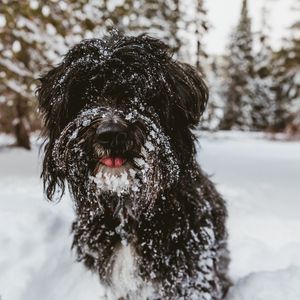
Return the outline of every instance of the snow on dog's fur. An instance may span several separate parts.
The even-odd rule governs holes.
[[[77,214],[73,227],[74,239],[73,246],[77,253],[78,260],[83,261],[88,268],[98,273],[102,282],[112,289],[108,293],[109,299],[182,299],[213,300],[222,299],[228,289],[227,268],[226,232],[225,228],[226,210],[222,199],[195,161],[194,137],[191,131],[198,123],[207,102],[207,89],[199,73],[189,65],[173,60],[167,46],[160,41],[147,36],[129,37],[114,33],[109,37],[83,41],[70,50],[61,64],[48,72],[41,80],[41,85],[38,91],[39,104],[45,120],[46,141],[42,176],[47,197],[51,199],[63,196],[66,182],[73,197]]]

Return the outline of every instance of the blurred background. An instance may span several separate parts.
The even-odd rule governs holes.
[[[38,83],[37,78],[51,66],[58,63],[69,48],[82,39],[97,37],[101,37],[115,27],[127,33],[134,34],[145,32],[162,39],[171,46],[174,52],[174,57],[192,64],[202,72],[210,88],[211,95],[207,110],[200,125],[202,129],[215,130],[219,129],[228,130],[236,129],[250,131],[285,132],[291,137],[296,137],[300,132],[300,0],[251,0],[247,1],[233,0],[226,1],[214,0],[167,0],[51,0],[47,1],[27,0],[18,1],[10,0],[1,0],[0,9],[0,132],[14,134],[18,146],[30,148],[29,133],[40,129],[41,123],[37,112],[34,92]]]
[[[43,191],[40,176],[39,148],[42,142],[38,138],[42,124],[38,114],[35,92],[40,74],[59,62],[71,46],[86,38],[100,38],[114,28],[132,34],[145,32],[162,39],[173,48],[174,57],[194,65],[203,74],[210,90],[210,99],[205,113],[195,133],[200,137],[197,146],[197,159],[204,170],[209,174],[227,203],[228,213],[229,248],[231,253],[230,276],[234,284],[226,300],[300,300],[300,294],[300,133],[300,0],[90,0],[0,0],[0,300],[102,300],[106,290],[100,285],[97,276],[87,271],[81,263],[76,263],[71,251],[72,238],[70,229],[75,216],[72,202],[68,195],[57,204],[42,201]]]

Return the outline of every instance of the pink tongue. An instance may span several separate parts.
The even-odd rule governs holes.
[[[108,167],[112,168],[116,168],[122,166],[124,164],[125,160],[123,158],[119,157],[105,157],[100,160],[102,164],[103,164]]]

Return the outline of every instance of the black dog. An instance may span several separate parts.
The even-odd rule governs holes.
[[[66,182],[74,200],[78,217],[73,226],[74,240],[73,247],[77,250],[78,260],[83,261],[87,267],[100,275],[101,281],[110,287],[108,294],[109,299],[181,299],[214,300],[223,298],[229,285],[226,273],[228,264],[225,227],[226,211],[223,200],[201,170],[195,159],[194,134],[190,131],[198,123],[206,104],[208,96],[207,88],[198,72],[191,66],[172,59],[169,49],[163,42],[145,35],[134,37],[123,36],[116,33],[103,39],[85,40],[70,50],[61,64],[53,69],[41,79],[41,85],[38,91],[39,104],[45,120],[47,139],[42,173],[47,197],[51,199],[63,196]]]

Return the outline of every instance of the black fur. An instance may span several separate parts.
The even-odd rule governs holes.
[[[137,273],[144,281],[153,284],[155,291],[152,299],[223,299],[228,287],[227,268],[226,231],[225,227],[226,211],[223,200],[199,167],[195,159],[194,135],[191,131],[198,123],[205,108],[208,96],[207,88],[198,72],[192,66],[173,60],[166,44],[146,35],[131,37],[114,34],[103,39],[84,40],[69,51],[61,64],[54,68],[42,78],[38,94],[40,109],[44,117],[47,137],[42,174],[47,197],[51,200],[63,196],[66,182],[76,204],[77,218],[73,226],[74,240],[73,245],[78,255],[88,268],[98,272],[102,281],[110,285],[114,254],[122,244],[130,244],[134,250],[138,267]],[[119,192],[105,188],[95,178],[99,165],[99,159],[108,155],[125,157],[134,171],[131,179],[134,183]],[[99,133],[108,120],[112,119],[124,129],[126,140],[114,146],[106,146],[99,142]],[[129,293],[123,299],[142,299]]]

